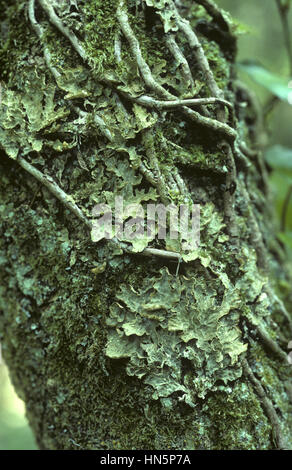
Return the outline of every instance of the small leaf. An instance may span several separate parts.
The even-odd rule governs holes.
[[[286,172],[292,170],[292,149],[284,147],[280,145],[276,145],[269,148],[265,153],[265,159],[270,166],[275,170],[283,170]]]
[[[260,63],[249,61],[238,63],[238,67],[245,72],[257,83],[261,85],[273,94],[284,101],[288,101],[290,96],[291,90],[288,86],[288,80],[282,77],[276,75],[266,70]]]

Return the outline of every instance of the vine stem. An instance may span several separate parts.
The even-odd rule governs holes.
[[[282,432],[281,425],[280,421],[273,405],[271,401],[268,397],[261,383],[255,376],[251,368],[246,359],[243,359],[242,364],[244,373],[250,381],[253,386],[255,391],[259,397],[272,425],[273,431],[275,437],[277,448],[280,450],[289,450],[286,443]]]
[[[28,162],[22,157],[18,157],[17,162],[26,172],[30,174],[51,192],[60,202],[80,220],[91,230],[93,226],[92,222],[86,216],[74,201],[72,197],[64,192],[50,176],[45,175]],[[115,237],[112,241],[128,253],[131,254],[147,256],[152,256],[179,261],[181,257],[180,253],[153,248],[146,248],[141,252],[134,252],[125,244],[120,243]]]

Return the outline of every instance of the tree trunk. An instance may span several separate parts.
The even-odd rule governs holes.
[[[249,93],[235,77],[236,28],[211,0],[187,1],[156,0],[0,1],[2,40],[1,58],[0,187],[1,236],[0,243],[0,327],[3,353],[18,394],[25,401],[28,418],[40,449],[291,449],[291,368],[287,360],[287,345],[292,336],[291,319],[282,301],[291,302],[284,250],[275,238],[266,167],[255,145],[260,120]],[[124,204],[200,204],[201,240],[199,249],[184,250],[182,233],[180,240],[149,238],[136,241],[129,238],[91,241],[92,209],[99,202],[112,206],[116,196],[123,197]]]

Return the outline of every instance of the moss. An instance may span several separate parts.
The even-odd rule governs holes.
[[[217,42],[203,40],[202,43],[206,56],[209,62],[211,67],[218,86],[220,89],[225,90],[227,89],[230,79],[230,67],[226,61],[223,54],[220,49],[219,45],[215,43]]]
[[[230,388],[229,393],[218,393],[207,400],[202,410],[208,413],[210,430],[214,442],[218,443],[215,449],[244,450],[267,450],[273,446],[270,426],[267,418],[264,414],[258,399],[251,388],[251,386],[241,382],[237,382],[234,387]]]
[[[118,3],[118,0],[90,0],[81,5],[81,10],[84,16],[83,16],[85,47],[90,58],[93,68],[99,73],[116,65],[114,50],[114,44],[115,36],[118,30],[117,23],[115,15]]]
[[[13,381],[21,397],[26,401],[28,417],[41,447],[49,449],[258,449],[275,448],[271,427],[250,383],[242,377],[241,358],[246,355],[281,415],[282,429],[289,435],[291,407],[283,383],[288,377],[272,354],[259,345],[259,340],[250,325],[264,324],[272,337],[284,330],[284,322],[274,327],[269,313],[275,314],[273,303],[263,293],[267,280],[258,268],[248,216],[251,207],[238,190],[236,197],[237,223],[241,232],[237,248],[231,243],[224,220],[226,161],[218,145],[220,137],[185,118],[178,110],[165,112],[145,108],[125,98],[124,92],[135,97],[149,92],[142,79],[127,42],[122,39],[122,61],[117,66],[113,46],[117,31],[116,2],[82,1],[73,22],[65,2],[60,2],[58,11],[65,23],[76,32],[88,55],[88,64],[83,63],[72,50],[69,42],[49,24],[43,11],[38,16],[46,31],[43,41],[51,50],[53,63],[62,75],[56,82],[45,67],[40,46],[20,9],[11,1],[6,9],[5,23],[12,29],[2,57],[7,70],[0,124],[1,140],[0,232],[0,326],[4,356],[9,365]],[[159,202],[162,194],[156,183],[158,169],[165,182],[165,194],[176,204],[186,197],[173,183],[175,172],[184,178],[188,197],[201,204],[201,248],[184,254],[178,274],[176,263],[137,255],[148,244],[157,248],[170,248],[170,240],[144,240],[140,246],[127,239],[137,253],[131,257],[103,239],[93,244],[88,230],[51,194],[17,166],[17,157],[20,153],[32,164],[51,177],[70,195],[89,218],[95,203],[102,202],[112,205],[116,195],[123,196],[125,204]],[[142,52],[158,82],[179,96],[190,96],[180,69],[166,48],[159,16],[148,10],[145,20],[134,2],[129,2],[129,19],[141,43]],[[219,86],[224,89],[230,86],[231,63],[224,57],[216,43],[205,39],[203,45]],[[261,229],[267,239],[270,228],[266,216],[259,211],[262,195],[258,188],[260,178],[253,167],[245,175]],[[191,63],[196,83],[191,95],[206,96],[207,89],[195,64]],[[181,33],[177,33],[179,43],[189,60],[191,53]],[[142,162],[155,176],[152,180],[139,170]],[[118,89],[105,83],[105,77],[110,71]],[[202,8],[195,8],[195,20],[206,14]],[[17,61],[17,83],[12,83],[12,71]],[[19,29],[17,34],[12,14],[16,10]],[[151,136],[149,146],[145,145],[145,133]],[[30,63],[24,60],[30,52]]]
[[[20,77],[17,75],[21,75],[20,71],[27,67],[27,68],[31,68],[30,57],[31,57],[30,52],[35,44],[35,41],[30,32],[24,19],[23,21],[26,4],[24,1],[17,2],[9,1],[10,2],[2,1],[0,3],[1,12],[3,12],[2,29],[3,34],[2,35],[0,47],[0,78],[12,86]],[[34,48],[34,54],[36,51]]]

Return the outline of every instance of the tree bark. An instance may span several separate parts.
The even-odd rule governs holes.
[[[285,264],[285,253],[276,238],[265,165],[260,151],[254,145],[259,117],[247,90],[237,82],[235,72],[236,32],[232,21],[211,1],[106,0],[14,1],[0,1],[2,13],[0,160],[0,211],[1,215],[0,264],[0,327],[3,353],[18,394],[26,403],[28,418],[40,449],[291,449],[291,368],[287,359],[287,345],[292,336],[291,318],[282,300],[291,305],[290,281]],[[127,203],[201,204],[201,240],[199,250],[182,251],[182,242],[154,237],[137,242],[128,239],[91,241],[92,208],[100,202],[111,206],[118,195]]]

